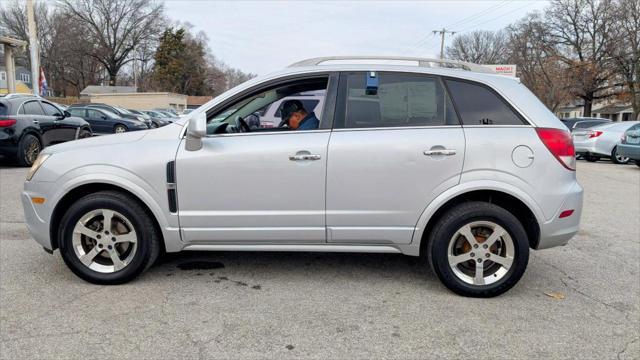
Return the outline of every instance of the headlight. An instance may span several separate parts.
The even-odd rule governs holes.
[[[26,179],[28,181],[30,181],[35,174],[42,165],[51,155],[52,154],[46,153],[40,153],[27,174]]]

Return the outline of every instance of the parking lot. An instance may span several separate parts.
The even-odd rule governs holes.
[[[634,165],[614,165],[608,162],[589,163],[578,161],[578,177],[586,192],[581,231],[567,246],[532,253],[524,278],[505,295],[490,299],[461,298],[448,291],[419,259],[398,255],[368,254],[264,253],[186,253],[168,256],[137,280],[123,286],[97,286],[81,281],[67,269],[57,252],[50,256],[31,240],[24,224],[19,195],[27,169],[8,166],[0,167],[0,357],[4,359],[25,358],[138,358],[142,359],[205,358],[474,358],[639,358],[640,352],[640,168]]]

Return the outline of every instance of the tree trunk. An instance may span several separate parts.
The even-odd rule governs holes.
[[[631,100],[633,112],[633,118],[637,120],[640,120],[640,89],[636,89],[636,83],[632,81],[627,83],[629,84],[628,85],[631,96]]]
[[[117,73],[113,73],[109,72],[109,86],[116,86]]]
[[[583,117],[591,117],[592,105],[592,101],[593,103],[592,97],[587,97],[589,96],[581,98],[584,100],[583,113]]]

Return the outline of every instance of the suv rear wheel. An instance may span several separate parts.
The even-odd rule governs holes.
[[[479,202],[469,202],[458,205],[451,209],[440,218],[430,234],[427,249],[427,256],[433,270],[446,287],[460,295],[475,297],[492,297],[504,293],[516,284],[522,276],[527,266],[529,254],[528,238],[522,225],[517,218],[505,209],[491,203]]]
[[[159,253],[159,245],[160,237],[151,218],[138,202],[121,193],[112,191],[105,191],[88,195],[75,202],[69,209],[62,219],[59,235],[59,242],[61,254],[68,267],[78,276],[87,281],[98,284],[120,284],[132,280],[153,264]]]
[[[17,161],[20,166],[30,166],[34,163],[42,148],[40,141],[35,135],[31,134],[25,134],[20,140],[18,146]]]

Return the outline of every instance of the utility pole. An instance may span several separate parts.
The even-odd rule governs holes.
[[[39,74],[38,53],[39,53],[36,27],[33,0],[27,0],[27,6],[28,24],[29,36],[30,58],[31,62],[32,84],[33,94],[37,96],[39,95]]]
[[[441,36],[440,56],[440,59],[444,59],[444,48],[445,34],[449,33],[450,34],[452,35],[456,33],[453,31],[449,31],[444,28],[441,30],[432,30],[433,34],[435,34],[439,33]]]

